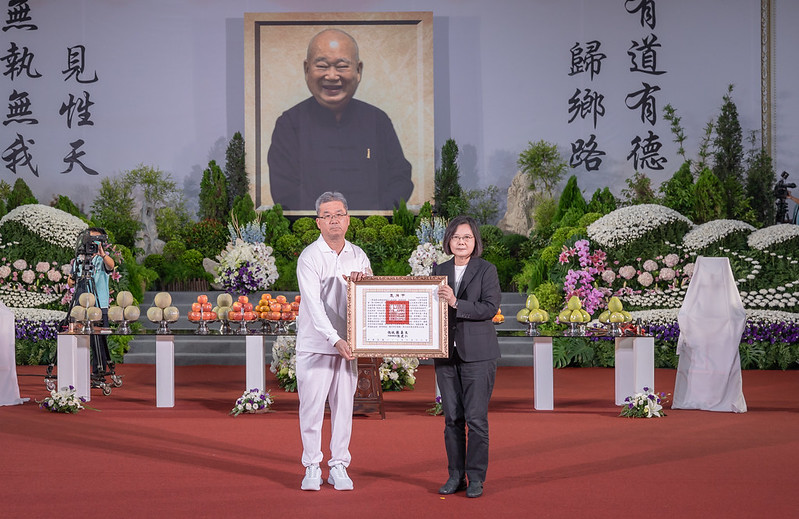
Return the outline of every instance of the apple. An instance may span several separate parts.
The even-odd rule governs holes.
[[[285,296],[286,295],[280,295],[276,296],[276,301],[281,304],[286,302],[287,300]]]
[[[291,310],[297,312],[295,311],[299,311],[300,305],[300,303],[295,301],[291,303],[290,304]]]
[[[242,303],[238,301],[233,303],[231,308],[232,308],[233,311],[237,312],[241,311],[242,307]]]
[[[202,309],[204,312],[208,312],[212,311],[213,307],[212,303],[205,301],[207,302],[202,303]]]
[[[285,313],[286,312],[290,312],[292,309],[291,304],[289,303],[283,303],[281,306],[281,311]]]
[[[281,312],[282,310],[282,305],[279,303],[274,303],[270,304],[270,311],[273,312]]]
[[[201,303],[193,303],[191,306],[191,311],[194,312],[198,312],[202,310],[202,306]]]
[[[238,297],[238,302],[243,303],[241,304],[249,302],[248,301],[248,297],[243,295],[242,295]]]
[[[282,315],[280,311],[271,311],[269,314],[269,319],[272,320],[276,320],[274,321],[280,320],[281,316]]]
[[[243,320],[250,321],[254,320],[255,318],[254,313],[251,311],[245,311],[243,314]]]
[[[246,302],[242,304],[242,307],[243,311],[248,312],[252,312],[253,308],[253,307],[252,303]]]
[[[203,294],[197,297],[197,302],[204,304],[208,302],[208,296]]]
[[[296,295],[294,299],[295,302],[300,303],[301,299],[301,296],[300,295]]]

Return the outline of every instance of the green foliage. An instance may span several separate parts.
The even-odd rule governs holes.
[[[662,184],[659,189],[660,193],[663,195],[662,204],[678,212],[684,216],[692,220],[694,219],[694,210],[696,205],[694,180],[690,162],[686,160],[670,179]]]
[[[215,258],[225,247],[229,238],[227,228],[222,222],[215,220],[202,220],[195,223],[191,223],[184,228],[181,236],[187,248],[198,250],[204,257],[211,258]]]
[[[298,283],[296,273],[298,256],[302,249],[302,244],[298,238],[292,234],[282,235],[278,240],[278,244],[282,242],[284,246],[291,248],[291,254],[280,254],[275,256],[276,267],[279,275],[272,288],[277,291],[295,291],[298,287]],[[297,248],[292,248],[294,246],[289,244],[290,241],[294,241]]]
[[[184,204],[181,203],[159,208],[156,214],[156,223],[159,238],[165,241],[176,239],[180,239],[184,229],[192,223],[191,218]]]
[[[389,224],[380,228],[379,232],[381,240],[387,244],[392,246],[396,246],[401,244],[405,235],[402,227],[396,224]]]
[[[546,233],[546,231],[552,227],[558,207],[557,201],[553,198],[544,198],[537,203],[534,210],[535,229],[536,233]]]
[[[227,191],[229,207],[233,208],[237,198],[249,193],[249,180],[245,168],[245,144],[240,132],[236,132],[229,143],[226,152],[226,158],[225,175],[227,178]],[[247,223],[239,221],[243,224]]]
[[[265,241],[273,246],[280,237],[290,233],[290,224],[288,219],[283,216],[282,207],[280,204],[275,204],[273,207],[259,214],[265,231]]]
[[[664,108],[664,113],[663,118],[670,123],[670,129],[674,137],[673,142],[677,143],[679,147],[678,150],[678,154],[682,156],[685,162],[689,162],[686,157],[686,153],[684,147],[684,143],[686,139],[684,129],[681,125],[681,118],[676,115],[676,110],[668,103]]]
[[[125,354],[130,350],[130,342],[136,337],[133,335],[123,335],[113,334],[108,336],[107,336],[109,352],[113,362],[118,364],[123,363]]]
[[[373,228],[379,232],[381,228],[389,224],[388,220],[385,216],[379,215],[370,215],[365,219],[364,224],[366,227]]]
[[[46,339],[34,341],[27,339],[16,339],[15,344],[16,365],[40,365],[47,364],[56,359],[57,343],[56,339]]]
[[[411,268],[407,260],[400,258],[387,258],[374,267],[378,269],[373,274],[383,276],[408,276],[411,272]]]
[[[4,200],[0,199],[0,219],[8,213],[7,207],[6,209],[6,204]]]
[[[539,300],[540,307],[542,308],[551,314],[555,314],[564,306],[564,299],[562,287],[551,281],[544,281],[535,288],[533,292]]]
[[[766,358],[765,343],[757,341],[750,344],[745,342],[740,344],[739,349],[742,369],[752,369],[757,368],[764,369],[766,362]]]
[[[734,85],[729,85],[727,93],[723,97],[721,112],[716,122],[715,129],[716,135],[713,140],[714,158],[714,164],[713,171],[720,182],[722,189],[722,197],[726,210],[726,218],[735,219],[740,219],[741,214],[735,212],[739,198],[743,191],[742,183],[743,177],[743,159],[742,130],[738,117],[737,108],[731,97]]]
[[[608,187],[606,187],[600,190],[599,187],[593,194],[591,199],[587,205],[587,212],[595,213],[599,213],[603,215],[607,214],[617,209],[617,204],[616,197],[611,192]]]
[[[487,247],[499,244],[502,244],[504,234],[501,229],[493,225],[481,225],[479,228],[482,240],[484,247]]]
[[[119,270],[122,275],[119,285],[119,290],[126,290],[130,291],[136,301],[142,302],[144,291],[148,289],[159,277],[157,271],[149,268],[144,264],[140,264],[136,262],[133,252],[125,246],[118,245],[123,260],[119,266]]]
[[[525,293],[531,293],[540,285],[544,282],[547,274],[547,270],[543,261],[539,258],[529,258],[522,262],[521,269],[513,276],[512,281],[519,291]]]
[[[514,276],[519,272],[521,266],[521,262],[518,258],[512,257],[508,249],[500,241],[489,245],[485,245],[483,258],[496,266],[501,288],[502,286],[512,290]]]
[[[441,156],[441,167],[435,171],[434,186],[434,194],[435,212],[440,216],[447,218],[452,218],[462,213],[463,191],[459,181],[459,168],[457,163],[457,159],[459,150],[457,145],[453,139],[448,139],[442,147]]]
[[[399,207],[393,209],[393,215],[392,222],[402,227],[404,234],[413,236],[415,228],[415,216],[407,208],[405,200],[401,199],[399,203]]]
[[[595,212],[588,212],[581,216],[577,222],[576,226],[582,229],[587,228],[591,224],[603,216],[602,214]]]
[[[297,257],[302,251],[304,247],[303,243],[297,235],[293,234],[286,234],[279,237],[276,241],[274,247],[275,251],[277,252],[276,259],[282,257]],[[284,277],[280,273],[281,278]]]
[[[500,195],[499,188],[493,184],[483,189],[470,190],[465,193],[463,199],[467,203],[468,207],[465,212],[473,217],[480,224],[487,224],[496,220],[499,211]]]
[[[181,240],[171,240],[164,245],[163,252],[163,256],[166,261],[172,261],[176,260],[186,251],[186,247],[185,243]]]
[[[17,178],[13,186],[6,199],[6,208],[8,212],[22,205],[34,204],[38,204],[38,201],[25,181],[21,178]]]
[[[147,268],[152,270],[158,273],[162,272],[165,261],[164,256],[160,254],[150,254],[144,258],[143,265]]]
[[[564,177],[568,168],[568,164],[557,149],[557,145],[540,140],[536,143],[528,142],[528,147],[520,153],[517,163],[521,171],[527,175],[531,190],[543,192],[548,198],[552,198],[554,188]]]
[[[57,195],[55,201],[51,206],[55,208],[61,210],[79,218],[86,220],[86,216],[82,214],[80,210],[72,200],[68,197],[64,195]]]
[[[292,225],[292,230],[295,235],[301,236],[309,230],[317,229],[316,221],[312,218],[308,217],[301,217],[296,220]]]
[[[558,223],[570,209],[574,208],[581,215],[585,213],[587,205],[577,183],[577,177],[573,174],[567,182],[559,199],[557,209],[553,218],[553,222]]]
[[[300,238],[303,244],[306,246],[312,243],[318,239],[321,234],[319,228],[315,229],[310,229],[304,232]]]
[[[745,192],[750,201],[759,227],[768,226],[775,223],[776,212],[773,197],[773,187],[776,182],[776,175],[772,160],[766,149],[761,146],[755,146],[756,135],[753,131],[750,136],[750,142],[753,147],[749,150],[746,161],[747,167]]]
[[[721,183],[713,171],[706,167],[700,174],[695,187],[695,194],[694,198],[695,204],[693,212],[694,218],[694,223],[699,224],[708,222],[713,220],[725,218],[726,214],[725,203]]]
[[[425,202],[420,209],[416,219],[415,227],[418,227],[420,220],[425,219],[431,219],[433,215],[433,207],[429,201],[425,201]]]
[[[5,245],[2,255],[9,258],[26,260],[29,265],[34,265],[40,261],[52,262],[56,261],[61,265],[68,263],[74,256],[74,249],[55,245],[43,240],[18,221],[8,220],[0,227],[0,234]],[[19,242],[13,246],[11,242]]]
[[[134,248],[136,234],[142,227],[134,212],[135,202],[128,185],[123,177],[105,178],[101,179],[99,192],[91,206],[91,217],[94,224],[104,228],[115,236],[115,242],[131,249]]]
[[[635,171],[633,177],[625,180],[627,188],[622,190],[623,205],[627,206],[632,205],[659,203],[651,184],[651,180],[646,174]]]
[[[228,196],[227,179],[221,169],[212,159],[204,171],[200,186],[198,217],[202,220],[211,219],[219,221],[224,221],[227,217],[229,209],[233,205],[229,201]]]
[[[573,206],[564,214],[559,223],[563,227],[574,227],[578,226],[578,223],[584,215],[583,210],[578,207]]]
[[[513,233],[503,234],[500,242],[508,251],[511,257],[521,258],[525,257],[524,249],[530,240],[525,236]],[[482,227],[481,229],[481,235],[482,233]]]
[[[551,245],[541,250],[541,259],[545,267],[549,269],[556,265],[561,251],[561,246],[557,246]]]
[[[379,235],[378,230],[372,227],[364,227],[357,230],[355,235],[355,239],[360,243],[370,243],[374,242],[378,239]]]
[[[557,249],[559,255],[561,248],[566,242],[573,231],[575,227],[564,226],[557,229],[553,234],[550,240],[550,245]]]
[[[582,366],[590,366],[594,356],[594,350],[586,337],[569,337],[553,341],[553,359],[555,368],[563,368],[574,362]]]
[[[230,214],[231,222],[235,218],[239,225],[243,226],[258,219],[258,214],[256,213],[252,199],[248,193],[244,193],[244,194],[237,196],[234,200]]]

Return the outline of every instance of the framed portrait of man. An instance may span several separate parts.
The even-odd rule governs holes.
[[[314,214],[314,201],[323,191],[338,191],[346,195],[352,215],[388,214],[403,200],[410,206],[418,206],[433,198],[434,181],[433,64],[432,12],[402,12],[390,13],[245,13],[245,132],[246,166],[250,179],[250,192],[256,207],[267,207],[279,202],[288,216]]]

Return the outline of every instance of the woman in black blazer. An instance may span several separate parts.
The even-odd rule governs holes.
[[[497,364],[500,354],[496,332],[491,320],[499,308],[501,293],[496,266],[480,258],[483,248],[477,222],[472,217],[458,216],[451,221],[445,231],[443,246],[445,252],[454,255],[453,259],[433,267],[432,275],[446,275],[449,283],[439,288],[439,297],[449,304],[449,358],[435,360],[436,379],[440,390],[445,419],[444,439],[448,460],[449,479],[439,490],[439,494],[452,494],[465,488],[467,497],[478,497],[482,495],[488,460],[489,439],[487,413],[489,400],[493,390]],[[468,425],[468,442],[466,431]]]

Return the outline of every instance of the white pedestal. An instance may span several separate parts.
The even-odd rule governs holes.
[[[245,390],[258,389],[265,392],[265,341],[263,336],[259,335],[247,335],[245,344],[246,352],[246,386]]]
[[[156,403],[157,407],[174,407],[175,403],[174,358],[174,335],[156,335]]]
[[[57,385],[56,390],[60,391],[63,387],[74,386],[77,397],[84,397],[86,401],[91,401],[90,386],[90,335],[68,334],[59,334],[57,340]]]
[[[623,405],[626,397],[642,392],[644,387],[654,389],[654,337],[620,337],[615,339],[615,405]]]
[[[534,386],[534,408],[537,410],[553,410],[554,406],[554,390],[553,373],[554,369],[552,343],[552,337],[535,337],[533,341]]]

